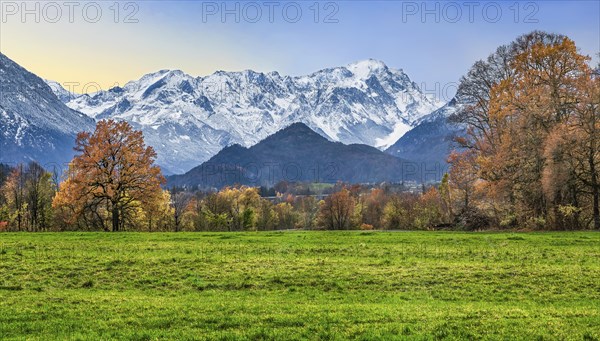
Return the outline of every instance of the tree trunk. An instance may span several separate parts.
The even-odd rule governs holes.
[[[599,203],[600,197],[599,199],[600,184],[598,184],[598,176],[595,162],[594,157],[594,152],[593,152],[595,148],[590,148],[590,151],[588,159],[589,164],[590,168],[591,178],[591,184],[593,196],[593,209],[594,229],[600,229],[600,212]]]
[[[595,187],[593,191],[593,209],[594,225],[594,229],[600,230],[600,205],[599,200],[600,202],[600,197],[598,187]]]
[[[119,230],[120,221],[119,212],[117,205],[113,205],[112,212],[112,231],[115,232]]]

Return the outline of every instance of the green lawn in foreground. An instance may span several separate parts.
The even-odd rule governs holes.
[[[121,339],[143,340],[166,339],[441,339],[555,339],[600,340],[600,233],[535,233],[357,232],[178,233],[78,233],[0,234],[0,339]]]

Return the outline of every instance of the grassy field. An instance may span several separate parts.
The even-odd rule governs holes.
[[[172,339],[445,339],[551,339],[600,340],[600,233],[506,233],[358,232],[181,233],[90,233],[0,234],[0,339],[110,339],[119,338],[137,340]]]

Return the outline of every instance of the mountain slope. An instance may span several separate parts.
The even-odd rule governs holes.
[[[295,77],[283,76],[276,72],[260,73],[252,71],[232,72],[219,71],[206,77],[193,77],[178,70],[164,70],[144,76],[121,87],[69,99],[62,90],[56,90],[70,107],[97,119],[110,118],[126,120],[144,132],[147,142],[157,150],[159,164],[171,172],[184,172],[213,156],[225,146],[236,144],[249,147],[292,123],[301,122],[328,139],[345,143],[359,143],[381,148],[390,145],[412,127],[421,118],[441,106],[422,92],[402,70],[388,68],[383,62],[368,60],[340,67],[322,70],[306,76]]]
[[[69,161],[74,154],[75,137],[77,132],[84,130],[92,130],[94,126],[94,121],[85,115],[69,108],[59,100],[48,85],[40,78],[24,69],[0,52],[0,162],[7,163],[25,162],[35,160],[44,165],[50,163],[63,164]]]
[[[398,141],[388,148],[385,152],[391,155],[408,159],[417,163],[425,163],[428,169],[432,169],[437,166],[446,167],[446,160],[449,154],[455,147],[453,143],[454,136],[465,134],[465,128],[459,125],[449,122],[448,118],[457,110],[458,106],[457,102],[453,99],[448,104],[419,120],[414,128],[401,137]]]
[[[207,187],[219,187],[236,184],[261,185],[272,185],[282,180],[291,181],[335,182],[340,181],[355,183],[370,183],[387,181],[400,182],[407,180],[416,180],[417,174],[410,163],[382,152],[374,147],[358,144],[346,145],[339,142],[331,142],[315,132],[303,123],[295,123],[249,148],[238,145],[226,147],[208,161],[184,174],[173,176],[168,179],[168,186]]]

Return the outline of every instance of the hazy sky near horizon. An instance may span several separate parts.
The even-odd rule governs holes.
[[[0,51],[38,76],[62,82],[77,82],[76,91],[82,92],[84,84],[97,83],[104,89],[136,79],[147,73],[163,69],[178,69],[195,76],[205,76],[218,70],[233,71],[248,69],[265,72],[274,71],[289,75],[300,75],[369,58],[381,60],[391,67],[403,69],[416,83],[431,91],[452,87],[476,60],[484,58],[502,44],[508,43],[518,36],[533,30],[544,30],[564,34],[572,38],[583,53],[595,57],[600,50],[600,1],[461,1],[439,2],[407,1],[352,1],[298,2],[260,1],[252,2],[166,1],[27,2],[0,0]],[[96,91],[92,85],[87,91]]]

